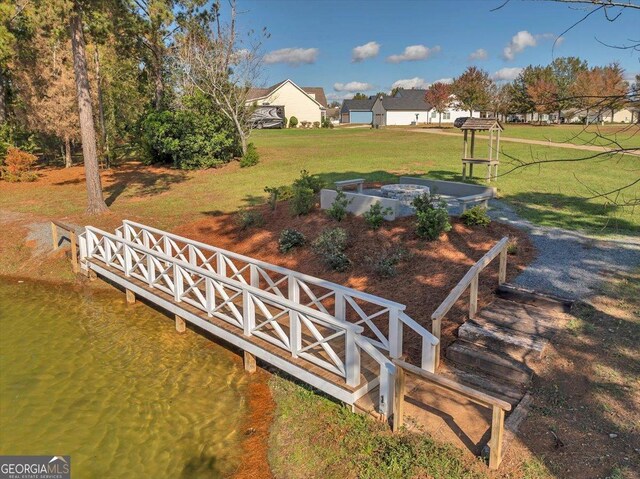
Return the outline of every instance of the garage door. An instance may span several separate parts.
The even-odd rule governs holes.
[[[350,123],[364,123],[368,124],[372,122],[372,112],[350,112]]]

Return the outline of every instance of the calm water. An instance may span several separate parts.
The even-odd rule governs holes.
[[[235,470],[239,462],[244,428],[246,378],[239,363],[230,352],[191,331],[183,335],[176,334],[171,319],[140,303],[126,306],[123,292],[71,292],[68,288],[4,280],[0,279],[0,454],[71,455],[73,478],[160,478],[223,477]]]

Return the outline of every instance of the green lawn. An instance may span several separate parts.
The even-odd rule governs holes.
[[[261,156],[260,165],[242,169],[235,163],[217,170],[190,172],[167,169],[152,170],[128,164],[111,170],[112,179],[105,188],[105,195],[115,215],[143,219],[168,228],[210,214],[233,211],[239,207],[264,200],[264,187],[291,184],[303,168],[322,177],[328,184],[338,179],[362,177],[372,181],[396,181],[397,174],[423,175],[438,179],[460,181],[461,140],[455,137],[422,134],[403,130],[335,129],[331,130],[257,130],[252,138]],[[600,191],[610,190],[625,184],[637,176],[639,157],[628,156],[614,160],[603,158],[587,162],[553,163],[518,170],[500,177],[497,183],[500,196],[516,207],[523,216],[539,224],[586,230],[595,233],[639,233],[640,214],[607,204],[602,199],[586,201],[590,188]],[[76,178],[19,185],[0,183],[0,208],[41,214],[46,216],[96,222],[82,217],[86,196],[83,180]],[[513,163],[507,156],[527,161],[533,159],[567,159],[583,157],[587,152],[504,142],[501,146],[504,152],[500,174],[508,172]],[[640,196],[640,185],[624,193],[627,197]],[[53,172],[50,177],[65,173]]]

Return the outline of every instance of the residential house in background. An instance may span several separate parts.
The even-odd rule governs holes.
[[[320,122],[326,117],[327,101],[323,88],[319,87],[300,87],[291,80],[288,79],[267,88],[250,88],[248,96],[247,103],[259,106],[273,106],[282,107],[284,111],[284,116],[289,120],[293,115],[297,118],[299,122]]]
[[[374,96],[367,99],[357,99],[343,100],[342,106],[340,112],[340,123],[366,124],[371,124],[373,120],[372,113],[372,108],[376,99]]]

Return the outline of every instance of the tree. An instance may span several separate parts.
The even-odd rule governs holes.
[[[98,163],[93,112],[86,57],[86,50],[83,30],[82,11],[78,0],[76,0],[69,15],[69,20],[73,57],[81,135],[87,191],[87,214],[97,214],[109,210],[104,201]]]
[[[439,126],[441,126],[442,115],[451,104],[451,89],[450,85],[440,82],[436,82],[428,88],[425,94],[425,99],[427,103],[431,104],[435,111],[439,113]]]
[[[575,102],[570,98],[571,94],[571,90],[576,80],[579,73],[588,70],[588,63],[577,57],[560,57],[553,60],[550,66],[552,70],[555,83],[557,87],[557,95],[559,100],[557,105],[558,111],[557,121],[559,124],[561,120],[562,110],[575,106]]]
[[[363,93],[359,92],[357,93],[355,93],[352,99],[357,100],[364,100],[368,98],[368,96]]]
[[[558,88],[557,84],[554,80],[553,72],[551,67],[536,67],[530,81],[527,86],[527,93],[534,105],[534,108],[537,113],[543,113],[548,114],[558,110]]]
[[[503,118],[508,115],[512,101],[511,95],[512,93],[512,85],[508,84],[498,85],[494,83],[490,89],[490,107],[493,112],[496,120],[501,114]]]
[[[474,66],[469,66],[462,75],[454,79],[452,86],[452,92],[463,109],[469,110],[471,116],[473,115],[473,111],[487,108],[490,98],[490,88],[493,83],[487,72]]]

